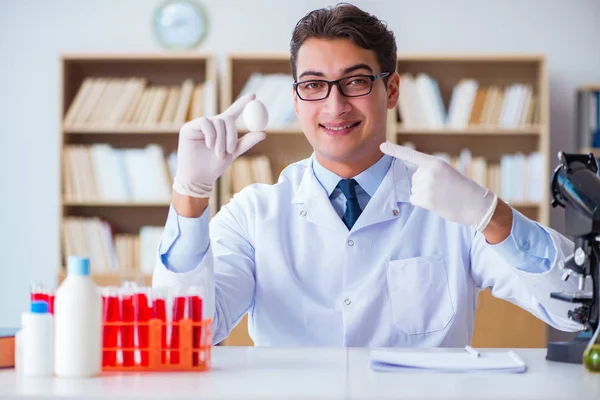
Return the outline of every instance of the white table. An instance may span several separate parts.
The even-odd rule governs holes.
[[[521,374],[480,373],[474,374],[447,374],[428,372],[379,373],[369,370],[369,350],[360,348],[273,348],[215,347],[213,351],[213,367],[211,371],[200,373],[105,373],[93,379],[27,378],[18,375],[12,370],[0,370],[0,398],[58,399],[70,397],[113,400],[133,398],[164,399],[337,399],[391,398],[414,399],[468,399],[472,398],[499,399],[600,399],[600,374],[587,373],[582,366],[545,361],[545,349],[515,349],[528,365],[528,372]],[[448,351],[440,348],[429,351]]]

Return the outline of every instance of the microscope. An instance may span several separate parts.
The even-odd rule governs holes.
[[[582,363],[582,355],[592,335],[598,327],[599,319],[599,302],[600,222],[600,179],[597,161],[593,154],[570,154],[559,152],[560,165],[555,169],[551,180],[552,206],[565,208],[566,234],[574,239],[574,252],[560,265],[564,269],[563,280],[578,279],[578,291],[569,293],[563,292],[551,293],[551,298],[582,305],[568,312],[568,317],[584,326],[584,330],[570,342],[549,342],[546,359],[554,361],[573,363]]]

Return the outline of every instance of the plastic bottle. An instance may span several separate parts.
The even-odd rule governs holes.
[[[19,343],[22,347],[22,358],[19,362],[19,367],[22,371],[24,376],[41,377],[47,377],[52,376],[53,368],[53,348],[54,344],[53,337],[53,317],[48,311],[48,303],[44,301],[32,301],[30,312],[22,313],[22,329],[19,335]]]
[[[70,377],[81,378],[94,376],[101,372],[102,364],[102,298],[97,286],[90,277],[90,268],[89,259],[75,256],[70,256],[68,260],[68,275],[56,292],[54,307],[55,337],[55,352],[54,373],[60,377]]]

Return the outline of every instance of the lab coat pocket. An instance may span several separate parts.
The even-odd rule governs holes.
[[[389,262],[387,273],[387,279],[390,296],[393,324],[407,334],[426,334],[438,331],[444,330],[455,314],[455,310],[450,295],[445,262],[441,254],[398,260],[393,260]]]

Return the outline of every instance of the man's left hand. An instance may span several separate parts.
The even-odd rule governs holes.
[[[497,205],[498,199],[497,195],[468,178],[455,169],[445,161],[437,157],[419,152],[410,148],[386,142],[380,145],[380,149],[384,153],[417,166],[417,170],[412,177],[412,183],[410,201],[412,205],[424,208],[436,213],[445,219],[467,225],[482,232],[489,223]]]

